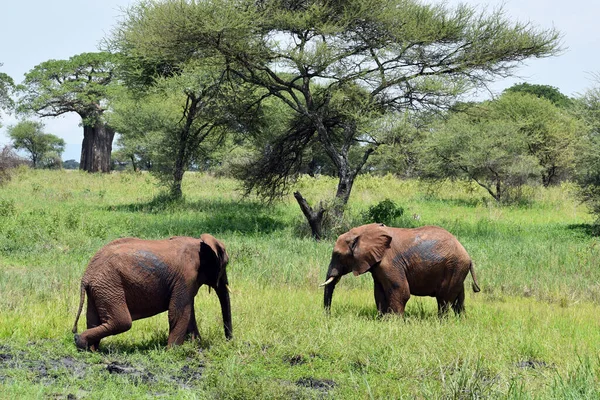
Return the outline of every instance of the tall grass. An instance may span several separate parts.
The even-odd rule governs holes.
[[[86,173],[21,169],[8,184],[0,188],[0,397],[51,397],[134,398],[161,395],[189,398],[589,398],[598,397],[600,281],[598,238],[590,234],[591,217],[573,198],[569,185],[551,188],[527,188],[530,201],[513,207],[496,206],[477,186],[449,181],[434,185],[417,181],[401,181],[391,177],[362,177],[357,181],[349,206],[345,228],[362,223],[365,209],[388,197],[406,210],[393,224],[407,227],[431,224],[443,226],[457,236],[473,258],[483,293],[466,295],[467,317],[438,320],[434,299],[414,297],[409,301],[405,318],[376,316],[370,276],[344,277],[336,290],[330,317],[323,315],[322,292],[316,287],[324,277],[335,237],[317,243],[310,238],[294,198],[268,207],[239,194],[237,181],[200,174],[186,174],[183,202],[163,202],[153,178],[145,174],[90,175]],[[118,237],[164,238],[173,235],[198,236],[206,231],[225,241],[231,261],[228,268],[233,294],[234,341],[224,341],[217,297],[202,288],[195,301],[202,340],[165,351],[168,326],[165,314],[134,322],[131,331],[103,340],[101,353],[77,353],[70,332],[79,299],[79,280],[90,257],[105,244]],[[299,180],[297,186],[310,201],[324,199],[335,190],[335,181],[324,178]],[[122,366],[123,373],[110,373],[106,366],[116,362]]]

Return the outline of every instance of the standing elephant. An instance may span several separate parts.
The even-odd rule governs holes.
[[[352,271],[356,276],[369,271],[373,276],[375,301],[379,312],[384,313],[392,312],[402,314],[411,295],[436,297],[439,315],[443,315],[451,305],[457,315],[464,310],[464,301],[465,295],[463,282],[470,270],[473,280],[473,292],[480,292],[470,257],[464,248],[454,236],[440,227],[428,226],[412,229],[393,228],[380,224],[370,224],[357,227],[339,236],[334,247],[325,282],[324,303],[326,310],[330,309],[334,288],[342,276]]]
[[[113,241],[98,251],[90,261],[81,281],[81,299],[73,330],[76,346],[80,349],[97,350],[102,338],[130,330],[133,321],[168,311],[169,327],[168,346],[182,344],[186,336],[199,337],[194,308],[194,298],[201,285],[205,284],[215,289],[220,302],[226,339],[232,339],[231,311],[226,266],[229,259],[223,243],[208,234],[202,234],[200,239],[188,237],[174,237],[163,240],[143,240],[135,238],[124,238]],[[77,325],[83,306],[85,294],[87,292],[87,330],[77,335]]]

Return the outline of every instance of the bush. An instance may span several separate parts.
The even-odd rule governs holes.
[[[21,165],[26,165],[29,163],[27,161],[17,155],[10,146],[5,146],[0,153],[0,185],[1,185],[9,181],[11,177],[12,170]]]
[[[370,207],[364,215],[366,222],[372,222],[383,223],[387,225],[392,225],[393,220],[402,216],[405,210],[401,207],[396,205],[391,199],[386,199]]]

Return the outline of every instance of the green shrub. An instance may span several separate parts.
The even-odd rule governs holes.
[[[391,199],[386,199],[370,207],[365,214],[365,218],[366,222],[374,222],[383,223],[387,225],[392,225],[393,220],[402,216],[404,212],[404,210],[401,206],[397,206]]]

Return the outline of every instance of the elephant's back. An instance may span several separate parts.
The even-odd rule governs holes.
[[[443,228],[431,225],[417,228],[389,228],[395,231],[393,237],[398,238],[402,243],[398,244],[401,252],[405,253],[413,254],[419,258],[424,257],[429,264],[435,264],[440,261],[446,263],[449,261],[469,264],[471,260],[469,255],[464,247],[455,236]]]

